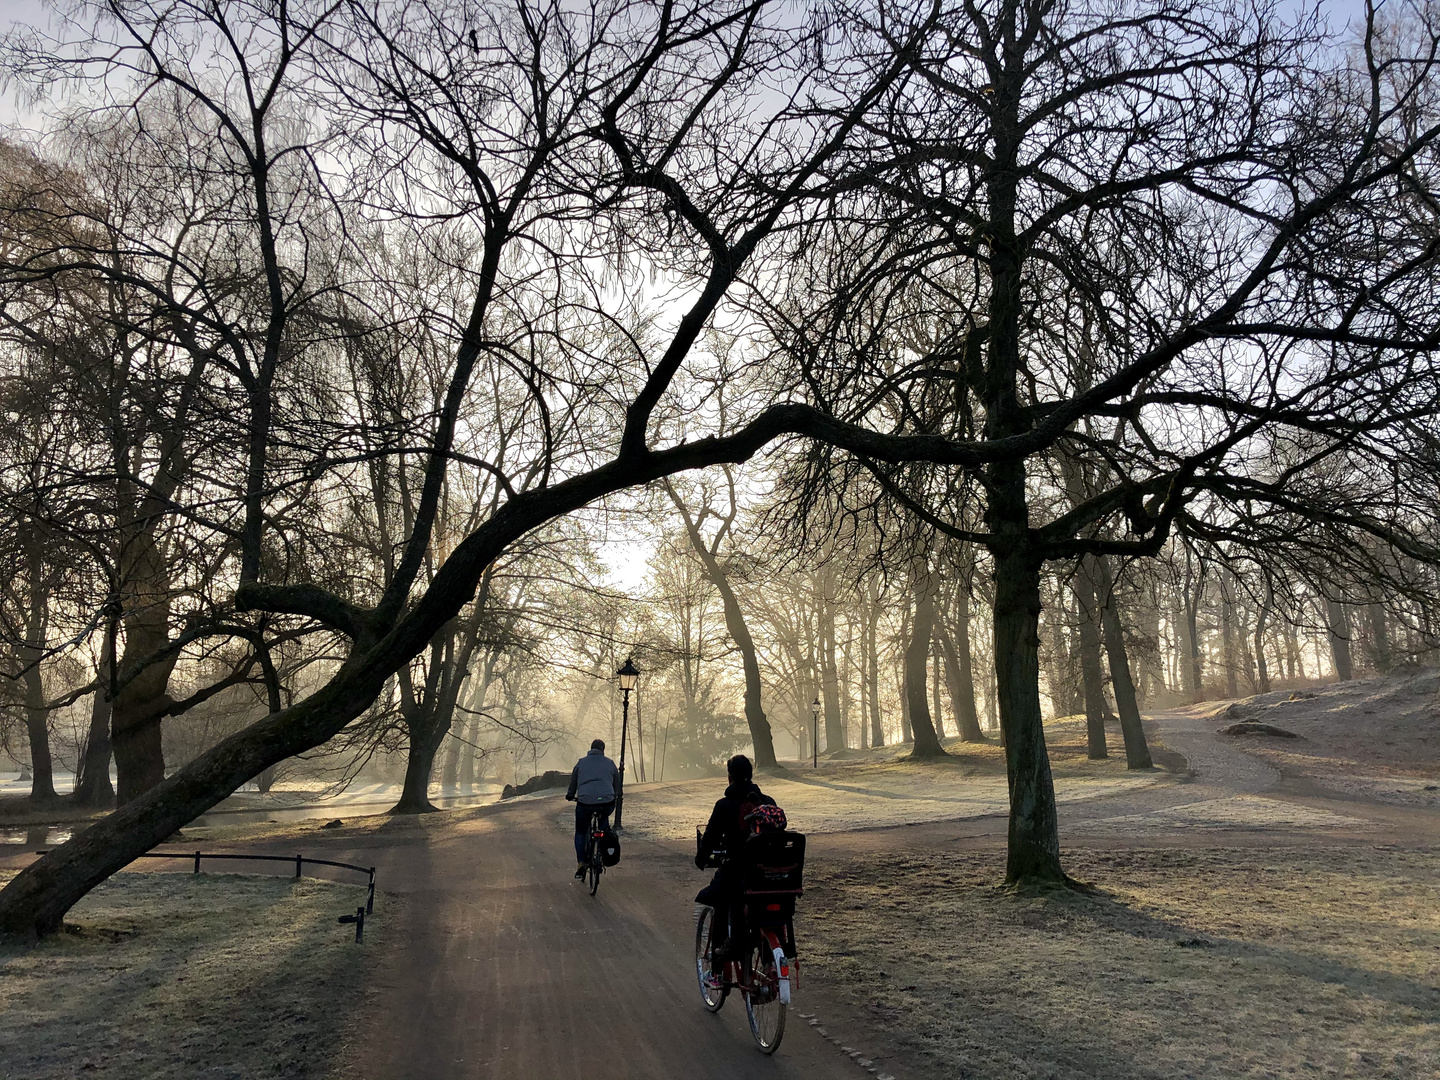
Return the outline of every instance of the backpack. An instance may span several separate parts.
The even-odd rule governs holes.
[[[778,805],[767,804],[759,806],[744,819],[750,826],[751,835],[757,835],[763,833],[784,832],[787,827],[787,819],[785,813]]]
[[[785,812],[769,797],[762,794],[757,790],[743,800],[739,810],[739,818],[750,836],[771,832],[782,832],[788,827]]]
[[[607,867],[614,867],[620,860],[620,843],[617,835],[607,823],[601,843],[601,853],[603,865]]]

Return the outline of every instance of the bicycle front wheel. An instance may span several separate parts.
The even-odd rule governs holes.
[[[699,909],[696,924],[696,970],[702,1002],[707,1010],[713,1013],[721,1010],[729,990],[719,980],[720,973],[713,970],[714,920],[715,911],[713,907],[706,906]]]
[[[776,967],[773,955],[762,942],[747,951],[745,982],[743,992],[751,1033],[759,1047],[765,1054],[774,1054],[784,1034],[787,1007],[780,999],[779,972]]]

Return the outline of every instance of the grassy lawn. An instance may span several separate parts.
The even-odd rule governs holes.
[[[825,990],[886,1031],[912,1072],[952,1078],[1088,1080],[1354,1077],[1416,1080],[1440,1077],[1440,850],[1376,846],[1070,851],[1069,872],[1096,885],[1096,892],[1016,895],[994,886],[994,854],[923,852],[829,864],[807,891],[804,950]]]
[[[378,917],[366,926],[366,944],[354,945],[352,928],[335,920],[364,902],[364,887],[311,880],[239,875],[120,873],[96,889],[68,914],[67,930],[34,947],[0,946],[0,1077],[33,1080],[101,1076],[140,1080],[208,1078],[230,1080],[305,1076],[330,1057],[343,1033],[370,955],[383,938],[385,922]],[[0,884],[13,875],[0,871]]]
[[[844,761],[820,761],[818,769],[791,762],[783,775],[761,774],[757,783],[784,808],[794,827],[813,834],[1006,814],[1008,795],[1003,749],[997,743],[971,744],[946,739],[948,759],[921,763],[909,761],[910,747],[894,746],[864,753],[853,751]],[[1130,794],[1152,786],[1175,783],[1176,776],[1163,768],[1147,772],[1127,772],[1122,753],[1100,762],[1086,760],[1083,720],[1067,718],[1046,724],[1057,800],[1063,806],[1094,799]],[[625,810],[625,828],[634,836],[693,845],[695,824],[703,824],[715,799],[724,791],[725,780],[716,778],[682,783],[633,786]]]

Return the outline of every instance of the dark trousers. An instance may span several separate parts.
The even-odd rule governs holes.
[[[586,851],[589,841],[590,816],[594,812],[599,812],[602,828],[608,828],[608,819],[616,804],[612,801],[607,803],[593,804],[576,803],[575,824],[575,847],[577,864],[586,862]]]
[[[713,907],[715,913],[713,921],[713,939],[717,944],[728,939],[732,942],[732,952],[738,952],[744,941],[743,907],[740,901],[741,882],[739,873],[728,862],[717,870],[710,883],[697,894],[696,902]]]

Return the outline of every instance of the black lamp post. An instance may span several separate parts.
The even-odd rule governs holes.
[[[821,707],[821,703],[817,694],[816,698],[812,703],[812,768],[818,768],[818,744],[817,740],[818,728],[818,718]]]
[[[640,669],[635,666],[632,658],[627,658],[625,664],[616,672],[623,695],[622,712],[622,741],[619,766],[621,785],[616,801],[615,826],[617,830],[621,827],[623,812],[623,787],[625,775],[625,760],[628,729],[628,707],[630,692],[636,689]]]

